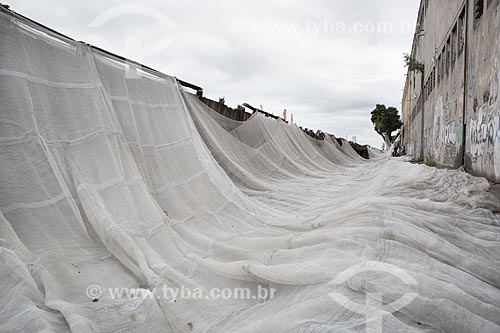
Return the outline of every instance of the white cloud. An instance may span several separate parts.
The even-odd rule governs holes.
[[[275,1],[253,0],[187,1],[157,0],[124,2],[119,0],[74,2],[59,0],[10,0],[11,9],[78,40],[83,40],[145,64],[203,87],[207,96],[216,99],[225,95],[228,105],[247,103],[258,105],[262,104],[269,111],[279,115],[284,107],[294,114],[294,119],[304,127],[324,130],[340,136],[357,136],[358,142],[381,146],[381,138],[373,131],[369,114],[377,102],[400,107],[405,72],[401,54],[410,51],[419,0],[351,0]],[[176,23],[175,29],[155,20],[153,16],[134,13],[118,16],[96,28],[89,27],[90,22],[109,9],[121,6],[125,3],[149,7]],[[172,41],[153,56],[143,53],[145,47],[129,47],[138,40],[145,46],[152,45],[166,36],[173,36]]]

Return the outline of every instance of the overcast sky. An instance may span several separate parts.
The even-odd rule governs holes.
[[[224,96],[229,107],[246,102],[255,106],[263,105],[265,110],[278,115],[285,108],[294,115],[294,121],[304,127],[324,130],[342,138],[356,136],[358,142],[380,147],[383,140],[374,132],[370,119],[370,112],[378,102],[400,108],[406,70],[403,66],[402,54],[410,50],[420,0],[311,0],[307,1],[239,0],[198,1],[190,0],[151,0],[141,1],[93,0],[81,1],[47,0],[3,0],[14,10],[75,39],[88,42],[202,87],[206,96],[213,99]]]

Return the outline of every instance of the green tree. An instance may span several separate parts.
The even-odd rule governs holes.
[[[411,56],[411,55],[406,53],[403,56],[405,64],[405,67],[407,67],[409,72],[413,72],[422,73],[424,72],[424,64],[416,60],[417,59]]]
[[[384,141],[390,140],[392,143],[394,139],[391,134],[395,131],[402,128],[402,124],[398,110],[394,107],[387,107],[382,104],[377,104],[375,109],[371,113],[371,120],[374,125],[375,131],[384,138]]]

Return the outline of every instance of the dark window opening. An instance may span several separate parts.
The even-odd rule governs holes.
[[[426,97],[430,97],[435,87],[435,72],[436,70],[434,66],[430,74],[425,87],[426,87]]]
[[[474,15],[475,19],[479,19],[483,14],[484,8],[484,0],[475,0],[474,13]]]
[[[458,26],[458,53],[461,54],[465,46],[465,38],[466,30],[465,32],[466,27],[465,20],[465,9],[463,9],[462,12],[459,17]]]
[[[423,13],[422,13],[419,20],[418,25],[418,29],[420,33],[423,29],[424,31],[424,17]]]
[[[443,56],[439,55],[438,62],[438,85],[441,81],[442,77],[442,57]]]
[[[432,73],[432,90],[433,88],[433,91],[436,86],[436,67],[434,67]]]
[[[446,65],[445,63],[446,69],[446,75],[448,75],[450,70],[451,58],[451,38],[449,37],[446,44]]]
[[[442,51],[442,58],[441,73],[441,77],[443,81],[444,79],[446,60],[446,53],[445,46]]]
[[[423,29],[424,30],[425,17],[426,13],[425,4],[420,8],[420,15],[418,19],[418,30],[420,33]]]
[[[456,24],[452,31],[451,42],[451,60],[452,66],[454,65],[456,60],[457,54],[457,47],[458,29]]]

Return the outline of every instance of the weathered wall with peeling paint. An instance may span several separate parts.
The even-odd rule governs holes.
[[[469,25],[469,40],[468,77],[466,106],[467,127],[465,167],[473,173],[484,176],[495,181],[500,181],[500,0],[489,0],[485,5],[483,16]]]
[[[462,160],[463,107],[464,103],[463,93],[464,83],[465,54],[464,47],[459,51],[458,43],[454,44],[456,56],[449,63],[448,70],[443,70],[442,75],[438,73],[442,65],[439,61],[441,54],[447,51],[446,44],[465,6],[465,0],[451,0],[429,1],[424,0],[421,4],[412,51],[412,56],[425,65],[425,73],[409,72],[407,78],[402,105],[404,143],[409,153],[418,159],[452,167],[458,166]],[[458,41],[458,30],[454,35]]]
[[[484,0],[483,14],[477,17],[478,0],[444,0],[436,1],[422,0],[412,53],[417,60],[425,64],[424,74],[409,71],[403,96],[402,107],[404,128],[403,133],[403,142],[412,156],[427,163],[456,168],[464,165],[467,171],[500,182],[500,11],[500,0]]]

